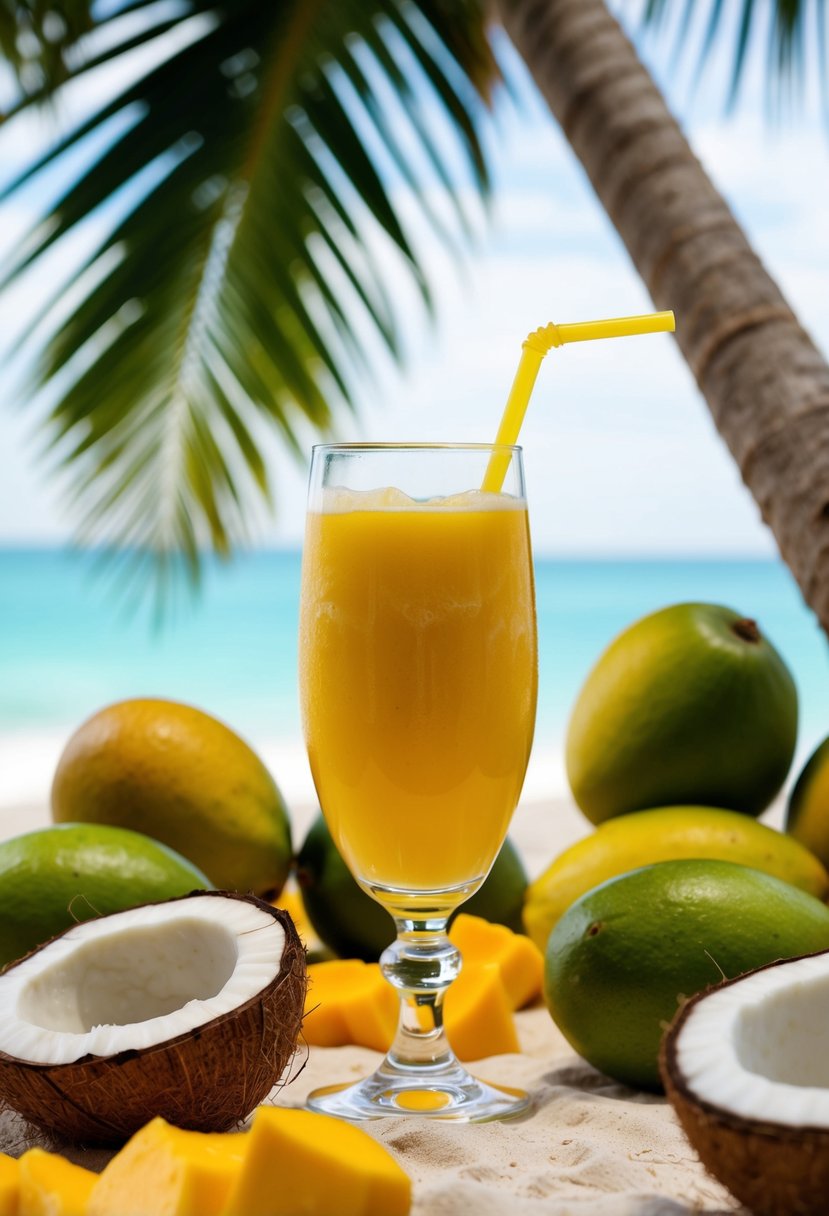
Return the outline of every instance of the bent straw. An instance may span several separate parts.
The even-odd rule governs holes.
[[[551,323],[532,332],[522,344],[522,354],[506,404],[495,442],[498,446],[511,446],[516,444],[542,359],[548,351],[565,343],[659,332],[674,332],[675,320],[672,310],[637,316],[558,325]],[[485,492],[497,492],[501,490],[510,459],[509,452],[492,452],[481,488]]]

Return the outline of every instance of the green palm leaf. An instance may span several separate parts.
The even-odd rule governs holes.
[[[441,0],[415,10],[401,0],[239,0],[223,6],[192,0],[177,19],[146,0],[132,0],[92,22],[95,5],[75,3],[60,38],[30,41],[38,71],[20,62],[19,22],[35,27],[39,9],[0,0],[0,48],[20,70],[23,92],[6,121],[97,66],[115,67],[135,47],[157,46],[158,54],[149,68],[27,166],[1,193],[6,199],[66,165],[86,139],[118,126],[92,167],[69,181],[44,223],[35,223],[2,272],[7,286],[94,216],[102,233],[85,267],[95,283],[67,315],[60,315],[61,283],[47,300],[35,331],[35,384],[58,389],[47,423],[52,451],[67,473],[81,540],[154,557],[160,570],[169,570],[181,554],[194,580],[206,546],[225,556],[247,539],[252,495],[269,500],[273,489],[262,453],[263,426],[274,427],[286,445],[300,454],[307,429],[329,432],[338,407],[352,405],[355,384],[366,368],[365,335],[368,326],[393,355],[399,355],[398,324],[380,254],[394,248],[429,306],[428,286],[394,200],[397,187],[421,194],[424,158],[452,195],[470,179],[484,195],[488,182],[476,121],[496,72],[476,0]],[[386,111],[390,91],[410,114],[406,143]],[[447,151],[440,131],[447,118],[457,134],[457,148]],[[456,231],[466,220],[458,205]],[[174,50],[163,39],[178,33]]]
[[[771,109],[779,109],[787,92],[794,87],[802,92],[807,72],[805,46],[814,32],[821,86],[825,86],[827,57],[825,0],[773,0],[772,4],[759,4],[754,0],[704,0],[684,0],[681,16],[676,26],[674,54],[677,59],[691,49],[690,33],[693,19],[701,10],[705,14],[704,29],[696,52],[698,77],[725,32],[733,33],[734,41],[731,75],[727,99],[727,106],[732,109],[738,98],[749,48],[753,40],[766,32],[766,82]],[[679,7],[677,0],[645,0],[643,20],[657,30],[664,25],[669,13],[674,14]],[[726,30],[734,16],[738,18],[732,32]]]
[[[135,52],[152,63],[33,161],[0,191],[0,202],[62,175],[65,191],[26,235],[0,276],[5,285],[45,264],[49,252],[91,219],[101,234],[85,267],[89,284],[72,307],[61,306],[64,284],[56,283],[33,332],[34,383],[52,394],[47,428],[54,461],[64,470],[81,540],[130,551],[137,577],[153,562],[162,573],[183,564],[195,581],[205,547],[226,555],[247,538],[253,499],[270,500],[273,489],[262,451],[263,428],[271,427],[299,457],[309,432],[328,433],[339,409],[353,407],[355,387],[370,368],[367,332],[399,356],[398,318],[392,303],[384,252],[395,249],[429,306],[428,285],[399,214],[395,189],[413,191],[441,237],[452,245],[467,227],[458,187],[471,180],[483,195],[489,185],[478,125],[497,72],[485,33],[481,0],[238,0],[183,0],[179,9],[145,0],[69,0],[57,7],[38,0],[0,0],[0,53],[18,74],[21,95],[0,119],[12,125],[24,111],[60,95],[62,87],[98,70],[119,73]],[[810,20],[822,60],[827,55],[823,0],[776,0],[768,24],[770,82],[802,74]],[[761,5],[740,0],[730,94],[736,98]],[[735,6],[708,0],[698,59],[704,62]],[[431,213],[420,173],[425,162],[456,208],[454,225]],[[105,149],[80,176],[69,168],[92,139]],[[676,30],[684,51],[696,4],[685,0]],[[645,0],[644,17],[656,25],[668,14],[667,0]],[[388,97],[396,98],[400,113],[389,116]],[[457,143],[447,150],[447,127]]]

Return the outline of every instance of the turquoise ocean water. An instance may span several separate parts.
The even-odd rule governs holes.
[[[27,735],[71,728],[97,708],[119,698],[136,695],[161,695],[191,702],[219,716],[247,735],[292,739],[300,736],[296,688],[296,642],[300,555],[293,551],[252,553],[229,566],[209,568],[202,597],[159,631],[146,611],[128,617],[100,580],[92,575],[89,557],[66,550],[0,550],[0,735]],[[829,732],[829,671],[827,643],[783,564],[774,560],[536,560],[540,666],[540,691],[537,739],[560,749],[570,706],[587,671],[611,637],[639,616],[676,601],[704,600],[726,604],[755,619],[785,657],[798,683],[801,705],[800,754],[804,754]]]

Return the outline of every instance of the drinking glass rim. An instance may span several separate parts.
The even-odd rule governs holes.
[[[479,442],[449,442],[405,441],[403,442],[341,442],[314,444],[311,449],[312,453],[319,451],[341,452],[345,454],[378,451],[456,451],[522,453],[522,445]]]

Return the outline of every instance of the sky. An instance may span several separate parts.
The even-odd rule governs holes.
[[[438,306],[431,325],[400,270],[390,268],[392,285],[406,312],[407,360],[402,371],[380,357],[376,384],[363,386],[357,421],[345,421],[340,437],[352,439],[487,441],[494,436],[525,335],[540,324],[650,311],[651,302],[583,172],[504,37],[496,45],[516,97],[499,96],[490,146],[495,189],[491,216],[476,220],[476,240],[458,264],[436,243],[401,190],[398,200],[431,275]],[[522,435],[535,547],[541,553],[574,555],[772,554],[774,546],[672,338],[662,335],[564,348],[545,359]],[[636,34],[636,41],[701,161],[729,202],[761,257],[818,345],[829,350],[829,136],[813,94],[802,111],[774,124],[766,121],[761,83],[763,51],[759,43],[749,53],[743,100],[730,118],[723,115],[731,50],[716,55],[695,89],[691,61],[676,71],[670,64],[670,42]],[[37,453],[41,442],[24,392],[9,400],[0,387],[0,544],[58,544],[70,538],[73,526]],[[271,442],[268,453],[277,486],[277,516],[260,520],[259,542],[268,545],[297,545],[302,537],[306,472]],[[38,283],[31,283],[0,298],[0,333],[15,346],[38,302]],[[6,204],[0,212],[0,254],[18,237],[26,220],[26,206]],[[32,147],[45,132],[35,124],[24,137]],[[0,139],[0,163],[15,150]],[[635,33],[634,6],[621,9]],[[10,383],[0,362],[0,386]]]

